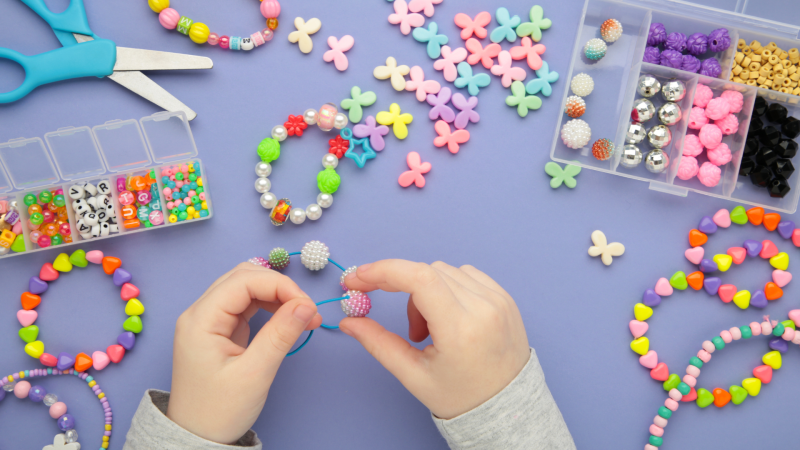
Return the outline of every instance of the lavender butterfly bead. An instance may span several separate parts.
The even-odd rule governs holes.
[[[382,151],[385,147],[385,142],[383,137],[389,133],[389,129],[387,126],[381,125],[376,126],[376,120],[374,116],[368,116],[365,120],[364,124],[355,125],[353,131],[354,136],[361,138],[369,138],[369,145],[376,151]]]
[[[431,105],[432,107],[429,113],[430,120],[436,120],[440,118],[446,122],[451,123],[455,120],[455,112],[447,104],[451,98],[451,90],[447,87],[442,87],[438,94],[427,94],[427,103]]]
[[[480,115],[474,110],[478,103],[478,98],[474,96],[470,97],[468,100],[460,93],[455,93],[452,98],[452,102],[455,107],[460,110],[455,119],[454,124],[457,129],[465,129],[469,122],[477,123],[480,119]]]

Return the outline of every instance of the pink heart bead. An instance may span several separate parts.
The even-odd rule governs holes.
[[[663,297],[672,295],[673,291],[673,287],[672,287],[667,279],[662,277],[657,282],[655,286],[655,292],[659,295]]]
[[[649,350],[646,354],[641,356],[639,359],[640,364],[646,368],[651,369],[655,368],[658,364],[658,358],[657,353],[653,350]],[[800,312],[800,310],[797,311]]]
[[[704,254],[704,249],[700,246],[692,248],[685,250],[685,256],[688,260],[694,264],[699,264],[703,258]]]
[[[109,356],[104,352],[96,351],[92,353],[93,367],[96,370],[102,370],[107,367],[110,362]]]
[[[773,281],[777,286],[782,288],[788,284],[792,279],[792,274],[786,271],[780,270],[778,269],[773,271],[772,276]]]
[[[747,253],[746,249],[742,247],[732,247],[727,250],[727,255],[731,256],[734,264],[741,264],[745,260]]]
[[[630,320],[629,327],[631,332],[634,338],[638,338],[642,336],[646,333],[649,328],[648,323],[642,321],[636,320]]]
[[[791,320],[796,324],[800,324],[800,309],[796,309],[791,311],[790,311],[788,315]]]
[[[763,240],[762,243],[762,249],[758,256],[764,259],[768,259],[778,254],[779,250],[775,244],[770,240]]]
[[[727,228],[732,224],[729,211],[726,209],[722,209],[715,213],[712,219],[713,219],[714,223],[720,227]]]
[[[718,295],[723,302],[727,303],[731,302],[733,298],[737,291],[736,286],[727,284],[720,286],[718,291]]]
[[[22,327],[27,327],[31,325],[35,322],[38,317],[38,313],[34,310],[23,310],[25,309],[17,311],[17,318],[20,323]]]
[[[797,247],[800,247],[800,228],[797,228],[793,231],[792,236],[792,240],[793,244]]]
[[[130,299],[138,297],[140,293],[139,289],[134,285],[130,283],[126,283],[122,285],[121,292],[121,298],[126,301],[130,300]]]
[[[104,255],[102,251],[96,250],[94,250],[87,253],[86,254],[86,259],[90,262],[94,264],[101,264],[104,257]]]

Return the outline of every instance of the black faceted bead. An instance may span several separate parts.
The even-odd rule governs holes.
[[[787,119],[788,113],[787,108],[782,105],[778,103],[773,103],[767,108],[766,116],[768,120],[774,123],[781,124]]]
[[[758,165],[765,166],[770,166],[774,163],[779,159],[779,155],[770,147],[762,147],[756,155],[755,159]]]
[[[756,165],[752,170],[749,175],[752,183],[757,186],[762,187],[766,187],[772,177],[769,168],[765,166],[760,165]]]
[[[759,136],[761,143],[767,146],[772,146],[776,145],[780,142],[782,137],[781,132],[772,126],[768,126],[763,128]]]
[[[743,159],[740,166],[739,175],[742,176],[749,176],[752,171],[756,166],[755,162],[750,159]]]
[[[798,145],[795,141],[788,139],[782,139],[780,143],[772,148],[781,158],[793,158],[797,153],[798,149]]]
[[[800,135],[800,120],[790,115],[786,120],[781,127],[783,134],[790,139],[794,139]]]
[[[749,134],[755,137],[759,137],[757,135],[761,130],[764,126],[763,122],[758,116],[752,116],[750,124],[748,130]]]
[[[759,143],[757,138],[751,137],[747,137],[745,145],[743,154],[745,158],[753,157],[758,152],[759,148]]]
[[[766,100],[762,97],[757,97],[755,101],[754,106],[753,112],[754,116],[760,116],[764,115],[768,107]]]
[[[769,193],[771,197],[779,198],[783,198],[791,189],[787,181],[779,178],[775,178],[769,182],[768,189],[769,187]]]
[[[774,175],[779,178],[786,179],[790,178],[793,173],[794,173],[795,169],[791,161],[787,159],[780,159],[773,163],[770,167]]]

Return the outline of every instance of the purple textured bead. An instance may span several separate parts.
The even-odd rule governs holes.
[[[788,343],[780,337],[775,337],[770,340],[769,345],[770,348],[781,353],[785,353],[788,349]]]
[[[704,216],[700,221],[698,226],[698,230],[706,234],[713,234],[718,230],[718,226],[716,224],[710,216]]]
[[[132,277],[129,272],[121,268],[117,268],[113,274],[113,281],[116,286],[121,286],[126,283],[131,281]]]
[[[652,47],[648,46],[645,50],[643,60],[644,62],[654,64],[660,64],[661,54],[660,50],[656,47]]]
[[[761,242],[753,240],[745,240],[742,246],[747,250],[749,256],[754,257],[758,256],[761,251],[763,246]]]
[[[42,280],[38,277],[35,276],[30,278],[29,283],[29,292],[37,295],[45,292],[48,288],[48,283]]]
[[[750,306],[756,308],[763,309],[768,305],[768,301],[763,291],[759,290],[752,294],[750,302]]]
[[[75,421],[73,417],[68,413],[60,417],[57,421],[60,430],[65,431],[75,428]]]
[[[706,277],[704,281],[704,288],[709,295],[716,295],[722,283],[720,278],[716,277]]]
[[[700,74],[714,78],[719,77],[722,69],[717,59],[713,58],[705,59],[701,64]]]
[[[781,236],[785,239],[791,239],[793,232],[796,227],[794,221],[784,221],[778,224],[778,231]]]
[[[712,260],[708,259],[702,259],[699,266],[701,272],[706,273],[713,272],[718,270],[718,266],[717,263]]]
[[[652,289],[647,289],[643,295],[643,302],[646,306],[650,306],[650,307],[659,305],[661,301],[661,297]]]
[[[701,66],[701,61],[694,56],[690,55],[682,55],[682,61],[681,70],[687,71],[689,72],[696,73],[700,70]]]
[[[731,44],[731,40],[727,29],[721,28],[713,31],[709,34],[708,39],[708,43],[709,49],[713,52],[721,52],[727,50]]]
[[[69,368],[74,365],[75,360],[73,356],[65,352],[61,352],[57,358],[57,368],[60,370],[65,370]]]
[[[699,56],[707,52],[708,46],[708,38],[705,34],[701,33],[694,33],[688,37],[686,42],[686,46],[688,53],[695,56]]]
[[[670,49],[665,49],[661,54],[660,65],[673,68],[680,69],[682,65],[683,55],[678,51]]]
[[[130,332],[124,332],[119,335],[117,340],[118,344],[122,346],[126,350],[130,350],[134,347],[136,338],[134,333]]]
[[[686,43],[687,39],[685,34],[678,32],[674,32],[669,34],[666,38],[665,45],[666,49],[671,49],[682,53],[682,52],[686,50]]]
[[[44,398],[47,392],[42,386],[36,385],[31,388],[29,392],[28,397],[31,401],[36,402],[41,402]]]
[[[651,23],[648,36],[647,43],[650,46],[657,46],[663,44],[665,41],[667,36],[665,26],[661,23]]]

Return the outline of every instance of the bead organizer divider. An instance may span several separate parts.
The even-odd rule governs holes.
[[[648,182],[653,189],[685,197],[689,191],[789,213],[796,211],[799,197],[795,192],[800,190],[799,177],[793,176],[789,181],[790,191],[784,198],[772,198],[765,189],[754,187],[746,177],[739,178],[737,172],[743,153],[744,139],[737,135],[728,137],[740,151],[729,145],[733,158],[722,170],[722,179],[717,186],[707,187],[695,179],[685,182],[675,177],[682,151],[677,151],[681,141],[675,139],[670,166],[663,174],[653,175],[643,168],[632,170],[618,166],[619,155],[604,161],[597,160],[591,153],[591,144],[606,137],[614,143],[615,153],[619,154],[626,143],[625,137],[640,75],[650,73],[709,85],[717,93],[731,88],[744,95],[746,104],[739,118],[741,132],[750,119],[747,103],[752,104],[757,96],[769,97],[768,102],[779,102],[788,109],[789,115],[800,116],[800,97],[728,81],[734,62],[739,36],[752,36],[764,45],[773,41],[786,50],[796,46],[788,45],[796,37],[800,28],[751,17],[744,19],[740,15],[685,3],[626,0],[587,0],[575,43],[571,65],[566,78],[571,81],[577,74],[586,73],[594,79],[595,89],[586,99],[586,113],[580,118],[589,124],[592,135],[586,148],[574,150],[563,144],[560,137],[561,126],[571,118],[562,113],[555,131],[551,152],[552,160]],[[663,23],[668,32],[680,32],[689,36],[694,33],[707,33],[720,28],[727,28],[731,41],[730,48],[719,54],[706,53],[698,58],[707,59],[711,54],[719,59],[722,71],[718,79],[680,70],[642,62],[651,23]],[[584,46],[587,41],[600,36],[600,24],[613,17],[622,24],[623,34],[617,41],[609,44],[606,56],[598,61],[591,61],[584,56]],[[562,101],[574,94],[567,88]],[[673,128],[671,132],[685,135],[686,131]],[[645,143],[641,153],[645,154],[650,145]],[[687,97],[694,97],[693,89],[687,91]],[[775,35],[763,35],[765,28]]]
[[[139,219],[139,227],[125,228],[122,207],[117,180],[124,177],[128,184],[132,178],[155,174],[155,182],[150,185],[151,205],[157,201],[163,215],[163,225],[157,227],[178,225],[197,220],[206,220],[214,215],[202,160],[197,159],[197,149],[185,114],[181,112],[162,112],[136,120],[112,121],[90,128],[86,127],[62,129],[46,135],[48,151],[40,138],[16,139],[0,144],[0,203],[16,206],[22,226],[21,235],[25,250],[13,245],[10,250],[0,246],[0,259],[44,249],[31,241],[31,229],[28,224],[29,215],[23,198],[29,193],[39,194],[43,190],[63,190],[66,200],[72,242],[58,245],[73,245],[84,241],[78,226],[78,215],[73,209],[69,191],[72,186],[84,186],[87,182],[96,187],[99,182],[106,182],[112,187],[109,196],[118,224],[119,232],[95,237],[100,239],[153,229]],[[179,181],[185,175],[171,172],[163,173],[165,169],[172,169],[179,166],[186,169],[187,176],[194,174],[199,188],[192,189],[195,195],[181,194],[181,206],[164,190],[170,185]],[[60,141],[51,138],[56,134],[64,135]],[[176,211],[167,211],[167,207],[171,202]],[[134,204],[138,214],[141,205],[138,201]],[[189,208],[194,208],[196,213],[189,217]],[[174,212],[175,220],[169,221]]]

